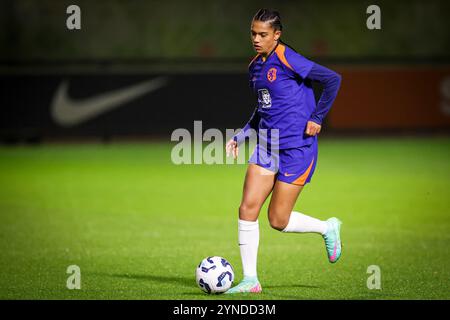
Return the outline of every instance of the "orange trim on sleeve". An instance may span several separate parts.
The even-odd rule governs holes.
[[[285,53],[286,47],[280,43],[277,47],[275,51],[278,57],[282,63],[292,70],[294,70],[290,64],[288,62],[285,56]]]
[[[299,185],[303,186],[304,185],[309,174],[311,170],[314,163],[314,158],[313,158],[307,170],[299,177],[296,180],[292,182],[292,184]]]
[[[260,54],[257,54],[251,61],[248,66],[249,68],[251,66],[254,61],[258,58]]]

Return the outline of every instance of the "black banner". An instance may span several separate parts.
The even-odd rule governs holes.
[[[366,301],[356,300],[314,300],[310,301],[302,300],[237,300],[233,301],[220,299],[199,301],[189,300],[108,301],[78,301],[2,301],[1,306],[5,312],[9,311],[17,316],[31,310],[34,316],[41,314],[46,316],[58,314],[58,318],[69,316],[79,316],[95,314],[102,318],[113,316],[119,318],[129,318],[137,315],[146,319],[269,319],[273,320],[284,319],[297,319],[333,317],[341,315],[354,315],[361,319],[383,317],[395,311],[401,312],[403,317],[412,316],[428,316],[442,312],[448,307],[449,301],[415,300],[370,300]]]
[[[251,115],[255,106],[253,94],[248,85],[248,75],[244,74],[185,74],[163,75],[154,74],[136,75],[107,75],[89,74],[65,76],[59,75],[5,75],[0,77],[1,94],[0,99],[0,134],[3,139],[24,139],[34,137],[46,138],[75,137],[146,136],[153,135],[169,137],[173,130],[177,128],[192,129],[194,120],[203,120],[203,128],[217,128],[221,130],[228,128],[238,128],[244,126]]]

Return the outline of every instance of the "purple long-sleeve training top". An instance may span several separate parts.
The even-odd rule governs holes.
[[[258,131],[262,129],[278,129],[279,139],[279,148],[284,149],[311,144],[315,138],[305,134],[307,122],[312,121],[320,125],[329,111],[337,95],[341,81],[341,75],[304,57],[280,41],[272,52],[265,59],[259,54],[253,59],[249,66],[249,82],[257,98],[257,105],[249,121],[240,132],[233,137],[238,144],[242,143],[249,134],[251,129]],[[316,104],[312,85],[312,81],[318,81],[324,86],[320,99]],[[270,131],[268,137],[270,140]]]

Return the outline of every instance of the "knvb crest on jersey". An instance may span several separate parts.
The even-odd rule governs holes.
[[[276,76],[277,70],[276,68],[270,68],[267,73],[267,79],[271,82],[275,81],[276,80]]]

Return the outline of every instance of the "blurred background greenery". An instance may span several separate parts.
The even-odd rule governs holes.
[[[17,61],[44,60],[153,59],[217,59],[247,59],[253,55],[249,37],[249,29],[251,18],[260,7],[276,8],[280,13],[285,30],[282,38],[304,55],[329,58],[363,58],[368,59],[380,57],[397,58],[440,58],[449,56],[450,48],[450,2],[445,0],[376,1],[381,9],[382,30],[370,30],[366,28],[367,8],[374,1],[296,1],[292,0],[272,1],[259,0],[239,1],[220,0],[210,1],[193,0],[189,1],[93,0],[1,0],[0,5],[0,59]],[[81,7],[82,30],[69,33],[66,26],[66,9],[72,3]]]

